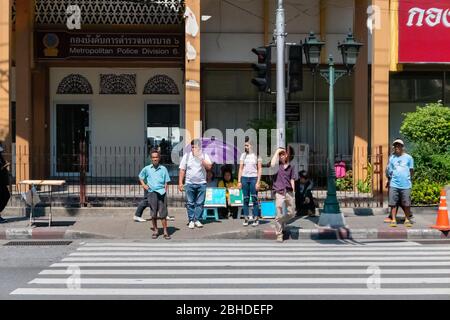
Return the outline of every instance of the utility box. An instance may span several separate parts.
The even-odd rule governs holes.
[[[308,172],[309,168],[309,144],[299,143],[291,143],[287,146],[291,146],[294,150],[294,154],[295,152],[294,158],[292,161],[297,167],[299,172],[304,170],[304,171]]]

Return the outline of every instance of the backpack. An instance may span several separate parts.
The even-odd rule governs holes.
[[[346,169],[345,162],[341,161],[341,162],[335,164],[336,179],[337,178],[344,178],[346,175]]]

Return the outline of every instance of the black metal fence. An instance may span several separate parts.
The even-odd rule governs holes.
[[[61,187],[37,187],[40,196],[43,203],[49,203],[51,197],[53,206],[72,207],[124,207],[135,206],[143,197],[143,190],[139,184],[138,175],[141,169],[149,163],[147,147],[92,146],[88,150],[82,145],[79,153],[67,154],[58,154],[54,148],[52,151],[35,149],[31,151],[19,148],[4,152],[4,157],[11,162],[11,185],[12,195],[10,206],[23,206],[22,193],[27,191],[27,186],[20,184],[22,178],[37,180],[49,179],[66,181],[65,185]],[[342,167],[345,167],[345,176],[337,179],[338,190],[337,195],[342,207],[378,207],[383,206],[383,173],[381,148],[376,148],[371,156],[357,150],[353,156],[339,155],[336,160],[341,165],[337,173],[344,174]],[[310,154],[307,163],[308,172],[314,185],[313,193],[320,207],[326,197],[327,181],[327,155]],[[182,207],[185,203],[185,194],[178,190],[178,165],[173,163],[165,164],[172,179],[168,192],[169,206]],[[265,183],[266,189],[259,192],[260,199],[272,199],[272,194],[270,190],[274,176],[264,175],[262,179]],[[220,175],[220,165],[215,165],[214,170],[219,178]],[[234,165],[235,173],[238,166]],[[30,175],[26,176],[27,171]]]

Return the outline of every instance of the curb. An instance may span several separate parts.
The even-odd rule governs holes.
[[[52,213],[53,217],[62,217],[66,218],[70,217],[74,218],[79,217],[119,217],[132,215],[136,211],[136,207],[88,207],[78,208],[52,207]],[[386,215],[388,208],[366,208],[363,207],[359,208],[340,208],[344,216],[351,215],[361,216],[370,215]],[[18,217],[29,216],[28,209],[21,207],[7,207],[2,214],[3,217]],[[438,207],[434,206],[429,206],[425,207],[412,207],[413,212],[418,215],[425,214],[436,214]],[[170,215],[186,215],[186,208],[170,206],[168,208]],[[48,216],[50,209],[49,207],[37,207],[35,210],[35,216]]]
[[[29,228],[13,228],[0,231],[0,240],[42,240],[59,239],[57,240],[65,239],[69,240],[88,239],[113,239],[113,237],[97,234],[80,231],[70,230],[49,230]]]
[[[336,229],[328,228],[306,229],[299,229],[290,227],[285,233],[284,238],[294,240],[394,240],[433,240],[450,239],[450,233],[446,233],[432,229],[419,229],[397,230],[375,229],[350,229],[344,228]],[[226,233],[222,233],[206,237],[205,239],[253,239],[276,240],[276,233],[274,229],[259,229],[255,230],[250,230]]]
[[[52,214],[53,218],[65,218],[94,217],[92,218],[101,217],[120,217],[133,215],[135,212],[137,207],[90,207],[76,208],[56,207],[52,207]],[[2,211],[2,217],[29,217],[29,210],[22,207],[7,207],[3,213]],[[41,217],[48,216],[50,211],[50,207],[36,207],[34,215],[37,217]],[[168,207],[169,211],[171,215],[186,215],[186,207]]]
[[[306,229],[300,229],[289,227],[285,233],[284,239],[297,240],[439,240],[450,239],[450,233],[446,233],[432,229],[418,229],[398,230],[376,229],[350,229],[344,228],[336,229],[328,228]],[[93,239],[115,239],[114,237],[82,231],[72,230],[50,230],[30,228],[13,228],[0,231],[0,240],[26,240],[63,239],[70,240]],[[265,228],[267,229],[250,229],[234,232],[225,232],[207,236],[202,239],[217,239],[250,240],[254,239],[261,240],[276,240],[276,233],[274,229]]]

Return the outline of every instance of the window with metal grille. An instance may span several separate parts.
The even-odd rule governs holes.
[[[168,25],[181,24],[183,21],[184,5],[184,0],[158,0],[150,2],[135,0],[104,0],[100,1],[96,0],[35,0],[35,23],[42,25],[64,25],[68,17],[66,11],[69,5],[78,5],[81,10],[81,23],[93,25]],[[13,1],[12,18],[15,22],[16,9],[15,1]]]

